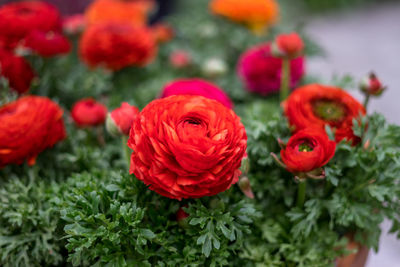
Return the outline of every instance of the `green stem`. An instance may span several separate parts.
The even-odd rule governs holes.
[[[128,136],[122,135],[121,139],[122,143],[122,156],[124,160],[127,165],[128,170],[130,166],[130,161],[131,153],[130,149],[127,144]]]
[[[370,97],[369,93],[368,95],[367,93],[364,101],[364,106],[366,111],[367,109],[367,107],[369,103]]]
[[[297,203],[296,204],[297,207],[302,208],[305,201],[306,189],[306,180],[299,182],[298,187]]]
[[[281,83],[280,94],[280,100],[283,101],[289,96],[290,84],[290,60],[286,58],[283,58],[282,63]]]

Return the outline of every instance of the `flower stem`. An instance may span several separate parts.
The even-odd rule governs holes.
[[[302,208],[305,201],[306,189],[306,180],[302,181],[300,181],[298,185],[298,190],[297,201],[296,206],[300,208]]]
[[[128,137],[124,135],[122,135],[121,140],[122,144],[122,148],[121,153],[122,151],[122,156],[124,160],[127,165],[128,170],[130,166],[130,160],[131,152],[127,144]]]
[[[369,103],[370,97],[369,93],[368,95],[367,93],[364,101],[364,107],[366,111],[367,109],[367,107]]]
[[[290,78],[290,59],[284,58],[282,60],[281,85],[280,92],[280,100],[283,101],[289,96]]]

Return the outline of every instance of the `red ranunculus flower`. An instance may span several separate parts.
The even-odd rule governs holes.
[[[131,65],[143,66],[149,63],[153,60],[157,50],[156,43],[150,30],[144,27],[138,27],[136,28],[128,24],[114,23],[107,23],[105,24],[97,24],[89,27],[84,33],[80,42],[80,55],[84,62],[92,67],[99,66],[104,66],[109,69],[114,70],[118,70]]]
[[[271,43],[265,43],[252,48],[245,52],[240,58],[238,66],[238,73],[243,82],[248,90],[263,95],[267,95],[272,93],[279,92],[280,88],[282,67],[282,60],[271,55]],[[291,76],[290,83],[290,87],[294,88],[303,76],[304,72],[304,57],[298,57],[290,61],[290,72]]]
[[[15,55],[7,51],[0,49],[0,76],[4,77],[8,80],[10,88],[11,88],[21,94],[29,90],[32,81],[35,75],[32,68],[27,61],[23,58]]]
[[[317,128],[307,128],[302,130],[301,130],[291,137],[285,148],[281,150],[281,157],[288,170],[293,173],[306,173],[322,167],[327,164],[334,155],[336,146],[335,142],[330,140],[324,130]]]
[[[71,115],[75,123],[80,127],[96,126],[101,124],[105,122],[107,112],[107,108],[103,105],[97,102],[91,98],[86,98],[76,102],[72,108]]]
[[[357,143],[358,138],[353,134],[352,127],[352,120],[357,117],[366,113],[364,107],[348,93],[342,89],[318,84],[310,84],[296,89],[283,104],[286,116],[288,117],[290,124],[294,126],[296,131],[310,127],[317,127],[324,129],[325,125],[329,125],[335,129],[335,136],[337,143],[343,139],[353,140],[353,144]]]
[[[196,198],[215,195],[228,189],[232,184],[236,183],[241,172],[239,168],[246,149],[247,136],[239,117],[232,111],[217,101],[200,96],[178,95],[153,101],[144,108],[135,121],[131,130],[128,145],[132,150],[130,173],[134,173],[137,178],[145,183],[152,190],[164,196],[175,199],[190,198]]]
[[[11,48],[15,47],[19,41],[29,34],[32,30],[38,30],[46,32],[51,31],[57,31],[61,30],[61,18],[57,9],[53,6],[45,2],[39,1],[22,1],[18,2],[10,3],[0,7],[0,34],[3,38],[3,46],[7,46]]]
[[[173,95],[197,95],[216,100],[222,104],[229,108],[234,107],[230,99],[223,90],[218,87],[212,83],[201,79],[178,79],[166,85],[163,90],[161,97],[167,97]]]
[[[0,168],[10,164],[20,164],[27,160],[30,165],[34,164],[37,155],[47,148],[52,146],[66,137],[66,134],[62,117],[63,113],[62,109],[55,103],[46,97],[30,96],[25,96],[0,108]]]
[[[71,45],[68,39],[61,34],[56,32],[43,32],[35,30],[30,33],[27,36],[24,40],[24,47],[25,47],[44,57],[50,57],[70,52],[71,48]]]
[[[297,33],[293,33],[289,34],[282,34],[278,35],[272,45],[272,54],[275,56],[279,57],[292,59],[297,57],[301,55],[303,53],[304,45],[303,41]]]
[[[106,125],[109,132],[114,135],[122,134],[125,135],[129,135],[129,132],[131,128],[133,122],[136,118],[139,113],[139,109],[136,107],[124,102],[123,104],[122,102],[121,107],[120,107],[114,110],[108,115]]]

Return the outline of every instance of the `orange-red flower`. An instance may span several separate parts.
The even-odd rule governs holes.
[[[169,41],[173,38],[175,34],[174,30],[169,24],[163,23],[157,23],[151,27],[151,29],[156,40],[160,43],[164,43]]]
[[[148,14],[155,6],[155,2],[152,0],[128,0],[130,1],[122,0],[96,0],[88,7],[85,13],[86,18],[88,25],[107,22],[114,22],[125,23],[129,24],[133,26],[143,26],[147,24],[148,17],[147,19]]]
[[[129,135],[129,134],[131,127],[139,112],[138,108],[134,106],[131,106],[129,103],[123,102],[119,108],[115,109],[111,112],[109,114],[107,118],[107,122],[106,123],[107,129],[111,134],[116,135],[122,134],[125,135]]]
[[[71,48],[71,44],[70,44],[68,39],[61,34],[56,32],[43,32],[35,30],[30,33],[27,36],[24,40],[23,46],[28,49],[41,56],[46,57],[50,57],[70,52]]]
[[[144,66],[152,61],[157,51],[157,47],[151,31],[144,27],[140,27],[136,28],[127,24],[113,23],[107,23],[105,24],[97,24],[90,27],[84,32],[80,42],[80,55],[83,61],[92,67],[103,66],[112,70],[118,70],[131,65],[140,66]]]
[[[333,127],[335,131],[335,138],[337,142],[346,139],[353,141],[353,143],[357,143],[358,138],[353,134],[352,127],[352,120],[366,113],[364,107],[348,93],[342,89],[318,84],[311,84],[299,88],[294,91],[284,103],[285,114],[288,118],[291,125],[294,126],[296,131],[310,127],[318,127],[322,129],[327,125]]]
[[[27,61],[23,58],[15,55],[7,51],[0,49],[0,76],[5,77],[8,81],[10,88],[11,88],[21,94],[29,90],[32,81],[35,75],[32,68]]]
[[[0,35],[3,41],[3,46],[10,48],[15,47],[21,39],[22,39],[32,31],[34,30],[38,30],[46,32],[51,31],[57,31],[61,30],[61,19],[58,10],[53,6],[45,2],[39,1],[22,1],[18,2],[10,3],[0,7]]]
[[[290,138],[285,148],[281,150],[281,157],[283,162],[289,171],[295,173],[306,173],[322,167],[328,163],[335,153],[336,143],[330,140],[325,132],[325,130],[317,128],[306,128],[299,131]]]
[[[132,150],[130,173],[134,173],[137,178],[145,183],[152,190],[164,196],[175,199],[190,198],[196,198],[215,195],[228,189],[232,184],[236,183],[241,172],[239,168],[246,149],[246,142],[247,138],[244,127],[235,113],[218,102],[201,96],[175,95],[163,99],[155,100],[145,107],[133,124],[128,141],[128,145]]]
[[[284,58],[293,59],[299,56],[303,53],[304,45],[303,41],[300,36],[296,33],[292,33],[288,34],[282,34],[278,35],[272,45],[272,54],[275,56]]]
[[[91,98],[87,98],[79,101],[74,104],[71,111],[71,115],[75,123],[80,127],[85,127],[96,126],[101,124],[105,122],[107,112],[107,108],[103,105],[97,102]]]
[[[212,0],[210,3],[210,8],[213,13],[217,15],[220,15],[238,23],[244,24],[257,33],[264,31],[267,27],[272,25],[276,23],[278,19],[279,15],[279,7],[275,0]]]
[[[25,96],[0,108],[0,168],[10,164],[20,164],[27,160],[30,165],[34,164],[37,155],[47,148],[51,147],[58,142],[64,139],[66,135],[62,116],[63,112],[59,106],[46,97],[30,96]]]

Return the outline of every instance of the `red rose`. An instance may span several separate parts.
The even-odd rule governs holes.
[[[334,155],[336,146],[335,142],[330,140],[324,130],[317,128],[307,128],[297,132],[297,133],[290,138],[285,148],[281,150],[281,157],[288,170],[293,173],[306,173],[322,167],[327,164]]]
[[[83,127],[92,126],[96,126],[104,123],[106,116],[107,112],[107,108],[103,105],[97,102],[91,98],[86,98],[88,99],[83,99],[75,103],[72,108],[71,115],[74,121],[78,126]]]
[[[114,110],[110,113],[109,114],[107,118],[107,124],[106,122],[107,129],[111,134],[116,135],[121,134],[125,135],[129,135],[129,132],[133,122],[136,118],[140,110],[136,107],[128,104],[129,103],[123,102],[120,107]]]
[[[352,120],[361,114],[363,115],[366,113],[364,108],[360,103],[344,90],[338,88],[316,84],[311,84],[299,88],[294,91],[283,104],[286,116],[287,116],[291,125],[294,126],[296,131],[310,127],[317,127],[324,129],[325,125],[329,125],[334,128],[336,141],[339,142],[343,139],[347,139],[357,143],[358,138],[353,134],[352,127]]]
[[[267,95],[272,93],[279,92],[281,83],[282,64],[283,60],[281,58],[277,58],[271,55],[271,43],[265,43],[252,48],[245,52],[240,58],[238,66],[238,74],[248,90],[251,92],[258,93],[262,95]],[[290,72],[291,76],[290,83],[290,87],[294,88],[303,76],[304,72],[304,57],[299,57],[290,61]]]
[[[134,123],[131,130],[128,145],[132,150],[130,173],[134,173],[137,178],[145,183],[152,190],[164,196],[175,199],[190,198],[196,198],[215,195],[228,189],[232,184],[236,183],[241,172],[239,168],[246,149],[247,136],[239,117],[230,109],[218,102],[201,96],[177,95],[153,101],[143,109]]]
[[[32,81],[35,75],[31,67],[27,61],[23,58],[15,55],[7,51],[0,49],[0,76],[5,77],[8,81],[10,88],[11,88],[21,94],[29,90]]]
[[[71,48],[71,44],[70,44],[68,39],[59,33],[53,32],[43,32],[35,30],[28,34],[28,36],[24,40],[24,47],[25,47],[44,57],[50,57],[70,52]]]
[[[38,30],[46,32],[51,31],[61,31],[61,19],[58,10],[53,6],[45,2],[39,1],[21,1],[19,2],[10,3],[0,7],[0,36],[4,37],[3,45],[13,48],[18,42],[34,30]]]
[[[178,79],[168,84],[163,88],[161,97],[164,98],[173,95],[197,95],[206,97],[217,101],[229,108],[233,107],[232,101],[229,98],[224,91],[214,84],[205,80],[199,79]]]
[[[105,24],[97,24],[89,27],[84,33],[80,42],[80,55],[83,61],[92,67],[100,66],[104,66],[109,69],[114,70],[118,70],[128,66],[136,65],[137,66],[143,66],[149,63],[153,60],[157,50],[156,43],[150,30],[144,27],[138,27],[136,28],[128,24],[114,23],[107,23]]]
[[[27,160],[30,165],[34,164],[35,160],[39,153],[55,144],[66,137],[64,125],[62,117],[63,112],[59,106],[46,97],[30,96],[25,96],[0,108],[0,168],[10,164],[20,164]]]
[[[272,45],[272,52],[274,56],[285,58],[293,59],[299,56],[303,53],[304,45],[303,41],[297,33],[293,33],[289,34],[281,34],[277,36],[273,44]]]

